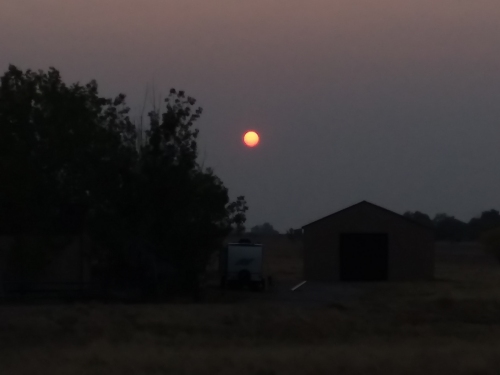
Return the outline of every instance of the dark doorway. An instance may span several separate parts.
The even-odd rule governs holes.
[[[342,233],[340,236],[340,279],[343,281],[376,281],[387,280],[388,276],[388,235],[385,233]]]

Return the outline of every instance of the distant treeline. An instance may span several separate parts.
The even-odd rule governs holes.
[[[466,222],[457,219],[453,216],[443,213],[436,214],[432,220],[429,215],[418,211],[413,212],[409,211],[405,212],[403,216],[434,229],[435,233],[435,239],[438,241],[476,241],[480,239],[481,234],[496,228],[500,228],[500,212],[496,210],[492,209],[487,211],[482,212],[479,217],[475,217]],[[274,229],[272,225],[266,222],[264,224],[255,226],[251,228],[250,234],[263,235],[275,235],[279,232]],[[285,234],[290,240],[300,240],[302,237],[302,229],[289,228]]]
[[[261,225],[257,225],[251,228],[250,232],[245,234],[250,237],[255,236],[276,236],[280,235],[279,231],[274,228],[273,225],[268,222],[266,222]],[[285,233],[286,237],[291,240],[300,240],[302,237],[302,229],[296,229],[290,228]]]
[[[403,214],[403,216],[430,227],[434,228],[435,232],[435,239],[438,241],[476,241],[480,239],[481,234],[495,228],[500,227],[500,213],[496,210],[492,209],[487,211],[482,212],[479,217],[475,217],[466,222],[457,219],[453,216],[443,213],[436,214],[432,220],[428,214],[417,211],[412,212],[408,211]]]

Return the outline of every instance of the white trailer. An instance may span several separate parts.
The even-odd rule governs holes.
[[[237,287],[243,287],[247,286],[256,290],[264,290],[266,285],[263,269],[263,246],[260,244],[254,244],[246,242],[230,243],[225,247],[221,253],[220,263],[221,277],[221,288],[234,286]]]

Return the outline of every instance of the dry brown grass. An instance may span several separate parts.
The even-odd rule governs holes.
[[[341,309],[333,307],[315,308],[290,307],[268,300],[255,300],[238,303],[155,305],[118,305],[84,304],[57,306],[34,306],[0,307],[0,374],[180,374],[370,374],[497,374],[500,363],[500,267],[477,256],[475,262],[465,262],[449,257],[437,264],[437,281],[431,283],[361,284],[364,294]],[[269,260],[279,278],[296,277],[297,251],[288,251],[282,243]],[[279,264],[289,254],[289,266]]]
[[[280,346],[256,348],[252,347],[241,347],[193,349],[176,349],[160,347],[148,348],[135,344],[119,346],[111,346],[105,343],[96,343],[83,349],[70,349],[60,350],[51,348],[19,354],[17,362],[22,361],[22,366],[11,365],[3,366],[11,374],[100,374],[104,375],[115,374],[125,375],[140,374],[219,374],[223,375],[244,374],[268,375],[281,374],[425,374],[495,374],[500,364],[499,347],[482,345],[473,347],[460,344],[442,346],[434,344],[416,347],[415,345],[393,345],[375,346],[371,345],[309,346],[296,347]]]
[[[302,243],[298,241],[291,241],[283,236],[272,238],[263,241],[265,250],[267,255],[266,262],[266,272],[282,280],[296,280],[300,279],[303,271],[302,256]]]

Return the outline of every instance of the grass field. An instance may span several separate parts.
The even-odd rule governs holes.
[[[500,367],[500,266],[483,254],[480,248],[474,245],[447,246],[440,243],[437,247],[436,281],[427,283],[396,283],[358,284],[362,295],[351,302],[314,308],[284,305],[270,298],[251,298],[251,292],[241,292],[250,298],[232,298],[214,291],[205,304],[127,305],[80,304],[52,306],[0,306],[0,374],[198,374],[424,374],[498,374]],[[269,268],[278,282],[300,280],[300,245],[281,242],[269,245]]]

